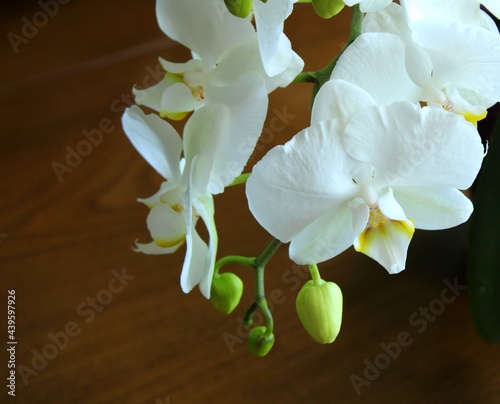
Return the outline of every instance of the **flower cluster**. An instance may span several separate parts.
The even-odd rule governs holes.
[[[486,7],[498,18],[500,11],[496,0],[401,0],[398,5],[390,0],[312,0],[313,5],[320,17],[329,18],[346,6],[354,6],[350,42],[329,71],[302,73],[303,63],[283,31],[284,22],[292,12],[296,0],[157,0],[157,19],[163,33],[191,50],[192,59],[182,64],[159,59],[166,75],[152,88],[134,89],[137,104],[152,108],[157,114],[145,114],[137,105],[124,111],[123,127],[132,144],[165,180],[156,194],[142,201],[150,210],[146,223],[153,241],[136,245],[136,250],[150,254],[170,254],[186,244],[186,256],[181,275],[181,289],[187,293],[199,284],[201,293],[227,314],[237,306],[243,290],[242,281],[233,274],[218,275],[219,268],[231,262],[254,268],[256,277],[256,300],[244,317],[248,326],[256,309],[263,311],[267,326],[255,327],[249,341],[250,352],[263,357],[273,345],[272,323],[261,285],[264,266],[281,243],[289,243],[290,259],[310,268],[313,280],[307,283],[297,299],[297,312],[308,333],[319,343],[333,342],[341,327],[342,295],[337,285],[322,280],[315,265],[338,255],[351,246],[377,261],[392,275],[406,268],[407,251],[415,229],[437,230],[456,226],[466,221],[474,210],[471,201],[461,192],[471,186],[480,169],[485,152],[476,124],[485,117],[488,109],[500,100],[500,36],[494,21],[481,7]],[[275,147],[254,167],[245,186],[249,207],[256,219],[276,240],[257,258],[231,256],[216,260],[218,239],[214,218],[214,197],[234,182],[245,182],[247,176],[240,177],[260,135],[268,109],[268,94],[295,81],[314,81],[316,89],[310,125],[284,145]],[[198,235],[196,226],[200,217],[208,230],[208,243]],[[166,119],[186,120],[181,137]]]

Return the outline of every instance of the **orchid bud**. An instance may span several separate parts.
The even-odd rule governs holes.
[[[266,335],[266,326],[259,326],[252,329],[248,338],[247,342],[249,351],[254,355],[259,357],[263,357],[267,355],[272,348],[274,344],[275,338],[273,333],[271,333]]]
[[[244,18],[248,17],[252,9],[253,0],[224,0],[226,6],[230,13],[237,17]]]
[[[230,314],[236,307],[239,303],[243,292],[243,282],[238,276],[232,273],[227,272],[220,275],[215,275],[212,281],[210,300],[215,308],[219,311],[225,314]]]
[[[310,279],[303,287],[298,294],[296,302],[296,307],[299,318],[302,324],[310,336],[317,342],[322,344],[331,343],[335,340],[340,331],[342,318],[342,293],[339,287],[335,283],[322,280],[317,283]]]
[[[332,17],[336,15],[344,8],[345,4],[343,0],[312,0],[313,7],[318,15],[322,18],[327,19]]]

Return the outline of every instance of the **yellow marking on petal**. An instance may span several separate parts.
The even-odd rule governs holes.
[[[409,240],[412,238],[415,228],[412,220],[404,221],[392,220],[388,218],[377,208],[370,208],[370,214],[366,228],[355,240],[353,244],[356,251],[361,252],[369,256],[371,256],[370,252],[374,245],[384,239],[388,239],[392,236],[399,234],[405,236]]]
[[[173,204],[169,206],[175,211],[179,213],[181,213],[183,210],[183,206],[181,204],[177,203],[178,204]]]
[[[161,111],[159,115],[163,118],[168,118],[174,120],[181,120],[185,118],[190,112],[190,111],[185,112],[181,112],[175,113],[165,111]]]
[[[182,235],[182,236],[175,239],[168,239],[170,240],[157,238],[153,239],[153,240],[159,247],[166,248],[170,248],[175,246],[182,242],[183,244],[185,240],[185,235]]]
[[[184,81],[184,75],[183,73],[179,73],[175,74],[175,73],[166,72],[165,76],[163,77],[166,79],[176,83],[183,83]]]
[[[477,122],[483,119],[487,116],[487,111],[486,109],[480,113],[474,113],[463,109],[461,110],[455,106],[451,100],[447,99],[445,103],[443,104],[443,108],[448,111],[461,115],[469,122],[473,124],[477,127]]]
[[[461,114],[467,121],[472,123],[473,124],[477,127],[477,122],[483,119],[487,116],[487,111],[485,110],[484,112],[480,114],[466,113],[461,113]]]

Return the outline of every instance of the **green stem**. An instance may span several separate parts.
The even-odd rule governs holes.
[[[322,282],[322,279],[320,273],[316,264],[309,264],[308,267],[313,281],[315,286],[319,286]]]
[[[234,181],[230,184],[227,186],[233,186],[243,184],[245,184],[251,173],[244,173],[246,174],[242,174],[235,178]]]
[[[269,308],[265,297],[264,276],[265,267],[268,262],[280,247],[281,243],[279,240],[275,239],[270,242],[266,248],[253,262],[253,267],[255,270],[255,292],[254,301],[247,311],[243,315],[244,324],[249,325],[252,323],[254,315],[257,309],[260,309],[265,319],[266,330],[265,334],[268,335],[272,334],[274,325],[272,314]]]
[[[317,80],[316,72],[302,72],[297,75],[293,81],[295,83],[307,83],[305,82],[315,83]]]
[[[330,80],[331,75],[334,68],[338,60],[342,54],[353,41],[361,34],[362,28],[362,24],[363,14],[360,10],[359,5],[355,5],[352,9],[352,14],[349,33],[347,41],[342,50],[338,53],[336,57],[327,64],[324,68],[317,71],[316,74],[317,79],[314,86],[312,99],[313,101],[317,93],[323,84]]]
[[[255,262],[255,258],[253,257],[248,257],[235,255],[231,255],[222,258],[218,260],[215,264],[214,271],[214,276],[217,276],[221,267],[222,267],[229,264],[237,264],[249,267],[254,267]]]

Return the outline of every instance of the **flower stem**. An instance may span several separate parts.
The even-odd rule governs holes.
[[[352,14],[349,33],[347,41],[343,48],[324,68],[319,70],[315,72],[316,79],[313,90],[313,94],[312,98],[313,102],[317,93],[323,84],[327,82],[330,78],[333,70],[338,60],[342,54],[347,48],[361,33],[362,29],[362,25],[363,13],[361,12],[358,4],[352,8]]]
[[[230,184],[227,186],[233,186],[243,184],[245,184],[251,173],[244,173],[246,174],[242,174],[235,178],[234,181]]]
[[[322,279],[317,266],[316,264],[309,264],[308,267],[309,270],[313,281],[315,286],[319,286],[322,282]]]
[[[237,264],[249,267],[254,267],[255,261],[255,257],[248,257],[235,255],[232,255],[221,258],[215,263],[214,272],[214,276],[218,275],[220,268],[226,265],[231,264]]]
[[[273,331],[274,323],[271,311],[270,311],[265,297],[264,276],[265,266],[281,245],[281,241],[274,239],[269,244],[263,252],[256,258],[255,258],[253,266],[255,271],[255,290],[254,301],[247,311],[243,315],[244,324],[249,325],[252,323],[254,315],[257,309],[260,309],[265,319],[266,335],[270,335]]]
[[[305,83],[307,82],[314,83],[317,81],[316,72],[302,72],[297,75],[293,81],[295,83]]]

